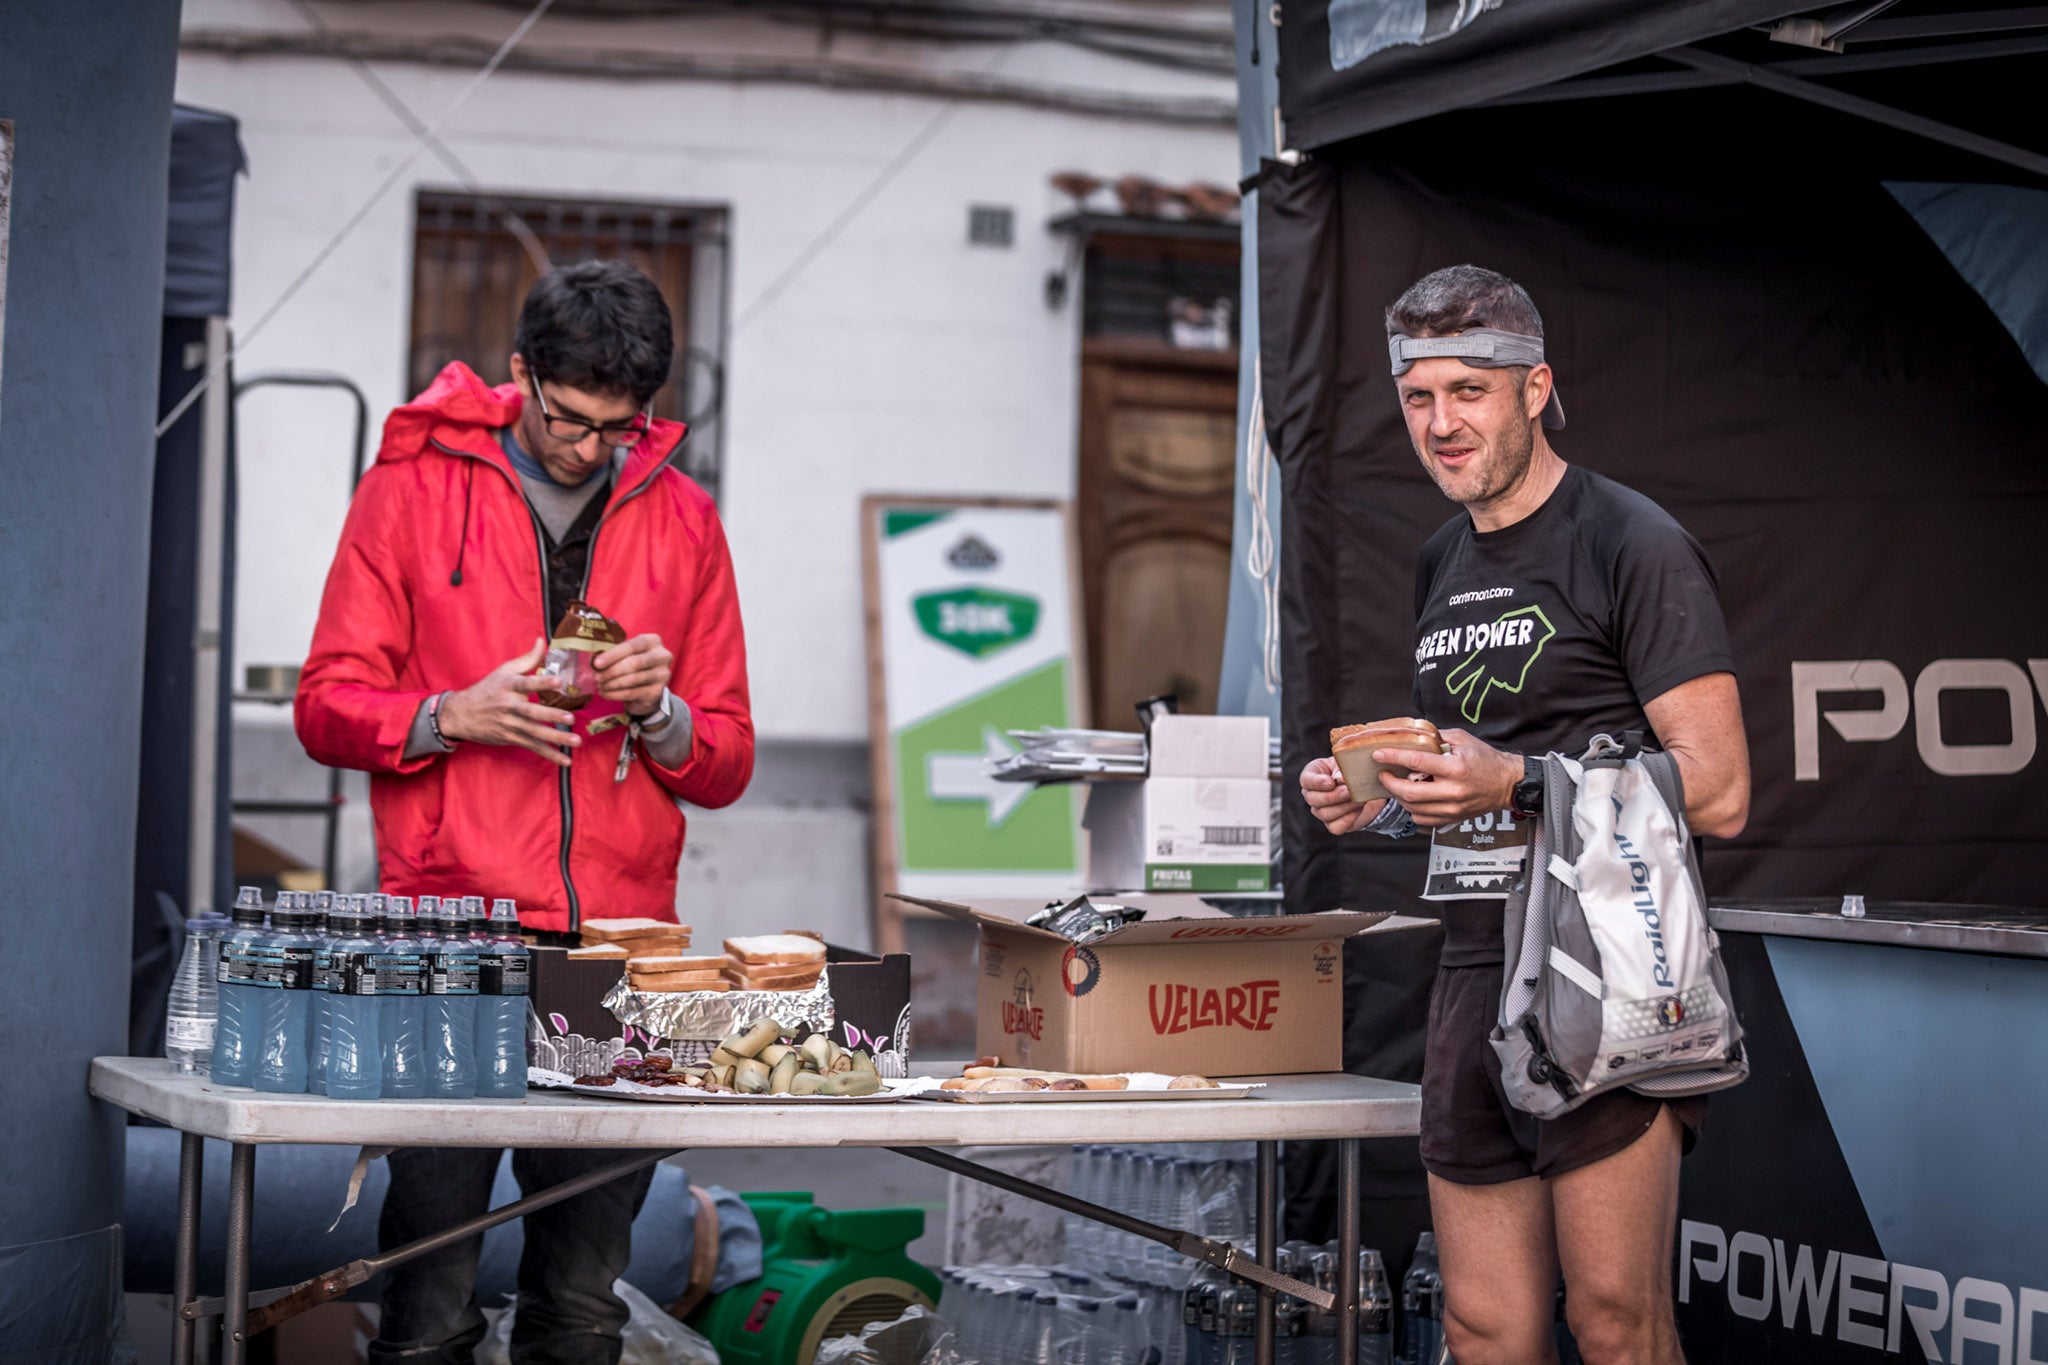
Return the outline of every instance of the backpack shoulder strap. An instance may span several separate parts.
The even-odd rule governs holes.
[[[1651,779],[1660,797],[1674,814],[1683,819],[1685,804],[1682,779],[1675,759],[1667,752],[1653,749],[1639,755],[1638,760]]]

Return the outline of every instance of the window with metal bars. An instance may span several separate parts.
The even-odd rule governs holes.
[[[509,361],[520,305],[542,269],[594,258],[630,260],[660,287],[676,323],[676,368],[653,402],[656,416],[688,422],[691,429],[673,461],[717,499],[720,489],[727,293],[727,215],[717,207],[487,195],[422,189],[416,194],[408,394],[422,391],[448,362],[461,359],[491,384],[510,381]]]

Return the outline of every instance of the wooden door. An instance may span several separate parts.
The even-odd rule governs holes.
[[[1234,491],[1237,352],[1182,351],[1142,338],[1094,337],[1084,341],[1079,458],[1078,509],[1093,726],[1112,729],[1137,729],[1135,703],[1146,697],[1174,693],[1185,713],[1214,713],[1229,592]]]

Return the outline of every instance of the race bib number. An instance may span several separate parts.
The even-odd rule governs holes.
[[[1479,898],[1504,900],[1523,870],[1530,827],[1515,820],[1507,810],[1500,810],[1433,831],[1423,900],[1440,901]]]

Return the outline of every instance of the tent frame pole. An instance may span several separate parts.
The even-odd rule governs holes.
[[[1923,116],[1801,79],[1692,47],[1678,47],[1658,54],[1704,73],[1739,81],[1936,141],[2048,179],[2048,156]]]

